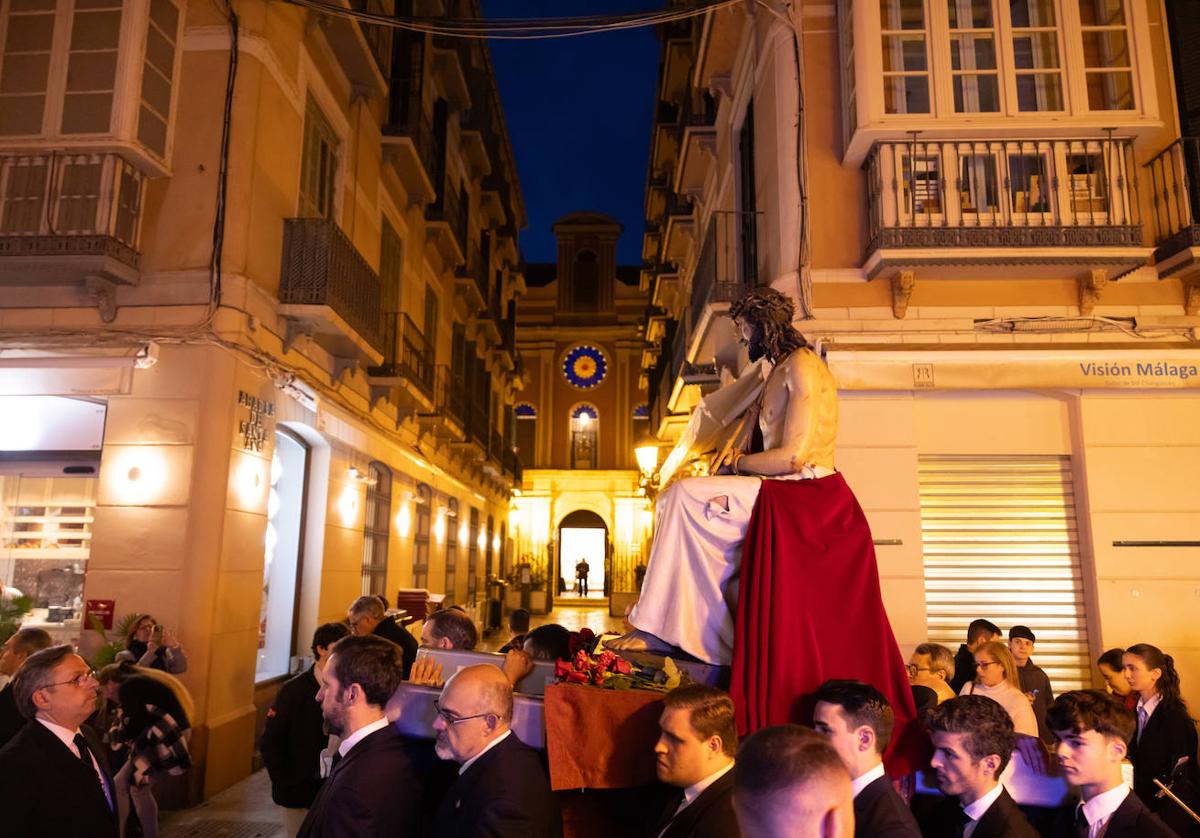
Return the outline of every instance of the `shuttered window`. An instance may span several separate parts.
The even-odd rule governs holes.
[[[1028,625],[1038,638],[1032,660],[1049,674],[1055,693],[1092,686],[1071,463],[1067,456],[927,456],[920,457],[919,474],[929,639],[955,650],[965,640],[966,628],[973,618],[988,618],[1006,633],[1012,625]]]

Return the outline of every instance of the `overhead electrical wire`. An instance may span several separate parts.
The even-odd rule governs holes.
[[[696,17],[721,8],[744,4],[745,0],[721,0],[696,6],[614,15],[526,19],[478,18],[462,19],[398,16],[355,10],[321,0],[283,0],[288,3],[325,14],[353,19],[363,23],[438,35],[471,39],[512,40],[530,40],[563,38],[640,28]]]

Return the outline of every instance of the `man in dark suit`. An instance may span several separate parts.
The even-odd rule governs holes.
[[[966,643],[960,645],[955,657],[955,670],[954,675],[950,682],[950,686],[957,695],[966,683],[974,679],[976,672],[974,653],[987,642],[1000,639],[1001,631],[995,624],[985,619],[976,619],[969,624]]]
[[[48,632],[39,628],[28,627],[20,629],[11,636],[0,650],[0,674],[12,678],[29,655],[53,645],[52,639]],[[0,691],[0,748],[9,742],[26,723],[26,719],[17,708],[11,680]]]
[[[894,721],[894,714],[887,699],[876,688],[858,681],[835,680],[826,682],[815,692],[814,727],[817,732],[827,737],[851,775],[854,800],[855,838],[882,836],[889,838],[920,838],[921,832],[907,804],[895,790],[885,772],[881,757],[889,743]]]
[[[458,776],[442,801],[435,816],[433,834],[439,838],[559,838],[562,834],[562,819],[539,754],[521,742],[510,727],[513,709],[512,685],[500,669],[487,664],[462,668],[446,682],[437,704],[437,715],[433,723],[437,736],[435,747],[438,757],[460,763]]]
[[[321,710],[316,698],[320,685],[319,674],[327,664],[332,645],[349,633],[344,623],[328,623],[318,627],[312,639],[313,666],[283,685],[269,709],[260,744],[260,750],[272,784],[272,800],[281,807],[285,828],[290,836],[295,836],[321,785],[319,766],[321,753],[328,741]]]
[[[689,684],[675,689],[665,696],[659,722],[661,734],[655,747],[656,771],[659,780],[672,788],[656,821],[651,824],[646,838],[741,838],[732,799],[737,735],[732,701],[724,691],[701,684]]]
[[[1173,838],[1176,834],[1151,812],[1124,782],[1121,767],[1136,729],[1136,717],[1121,699],[1097,690],[1082,690],[1065,693],[1057,698],[1047,712],[1047,722],[1057,738],[1056,752],[1064,778],[1080,791],[1080,800],[1062,815],[1053,834],[1059,838],[1097,838]]]
[[[1017,665],[1021,690],[1029,697],[1038,723],[1039,738],[1049,747],[1053,747],[1056,741],[1053,733],[1046,724],[1046,714],[1054,698],[1051,682],[1047,674],[1031,660],[1031,656],[1035,648],[1036,638],[1031,629],[1022,625],[1016,625],[1009,629],[1009,648]]]
[[[418,651],[418,644],[415,637],[386,614],[386,609],[382,598],[367,595],[357,598],[348,609],[348,621],[352,634],[359,637],[373,635],[384,638],[400,646],[403,652],[403,678],[408,679]]]
[[[116,838],[118,833],[113,780],[106,763],[105,750],[96,735],[82,724],[95,710],[100,687],[86,662],[67,645],[53,646],[28,656],[12,683],[16,704],[28,722],[0,752],[0,829],[7,838],[39,838],[44,835],[59,838]]]
[[[419,835],[417,811],[420,789],[404,750],[402,738],[386,718],[384,707],[401,682],[401,652],[397,645],[372,636],[343,638],[333,645],[317,697],[327,729],[342,738],[329,775],[321,787],[298,833],[301,838],[406,838]]]
[[[923,829],[926,838],[1038,838],[1038,833],[1029,823],[998,780],[1015,748],[1015,735],[1012,721],[1006,710],[998,702],[983,696],[967,695],[946,701],[931,710],[927,718],[927,727],[932,736],[934,752],[931,762],[939,789],[948,796],[932,809]]]

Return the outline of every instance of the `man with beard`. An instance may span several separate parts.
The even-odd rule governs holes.
[[[342,738],[329,775],[317,795],[298,833],[301,838],[403,838],[420,835],[417,811],[420,789],[404,750],[402,738],[385,716],[385,705],[401,683],[402,651],[395,643],[370,635],[345,637],[334,644],[323,673],[323,682],[316,695],[327,729]]]
[[[459,670],[446,684],[436,705],[437,713],[433,726],[437,733],[436,750],[438,757],[460,763],[458,777],[440,804],[433,832],[439,838],[473,838],[486,835],[495,838],[558,838],[562,835],[562,819],[538,753],[520,741],[511,728],[513,705],[512,685],[500,669],[490,665],[476,665]]]

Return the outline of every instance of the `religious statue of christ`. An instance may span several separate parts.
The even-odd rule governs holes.
[[[731,305],[729,314],[752,362],[736,380],[706,397],[697,408],[686,432],[660,471],[660,480],[671,485],[658,496],[655,533],[641,596],[628,617],[635,630],[605,645],[617,651],[669,651],[673,646],[709,664],[729,665],[733,657],[734,626],[743,540],[764,480],[822,480],[835,474],[834,453],[838,411],[836,382],[831,372],[792,323],[795,309],[789,297],[768,287],[753,290]],[[718,448],[709,476],[672,479],[686,459]],[[761,434],[761,446],[754,444],[756,424]]]

